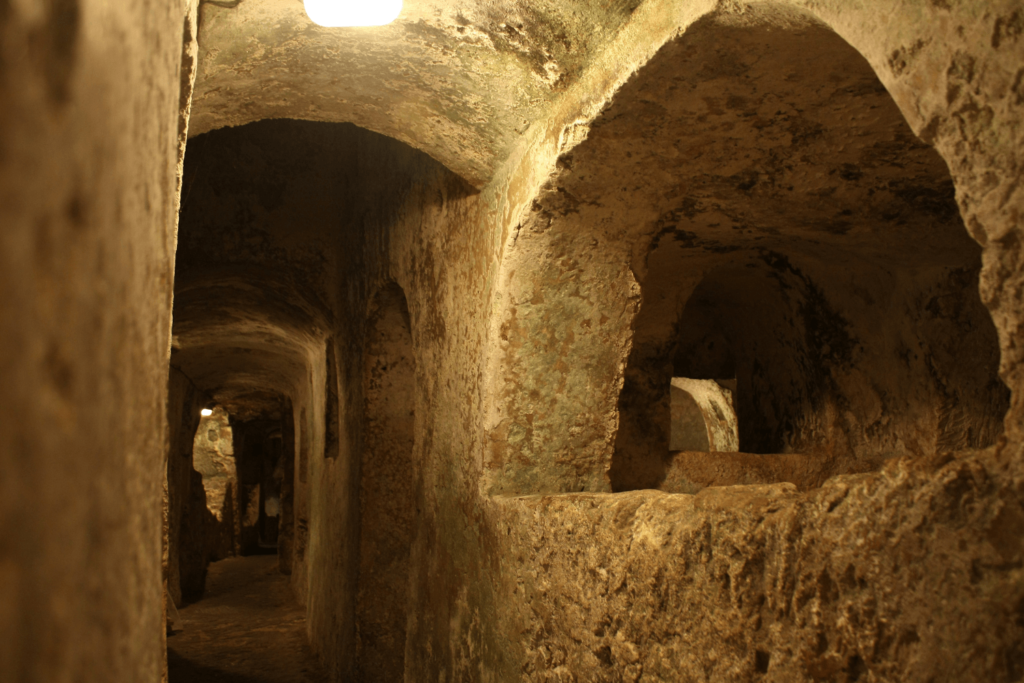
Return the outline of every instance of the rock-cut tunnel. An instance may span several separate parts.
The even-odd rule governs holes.
[[[1024,7],[1019,0],[843,3],[798,0],[406,1],[392,24],[340,28],[315,25],[297,0],[161,0],[130,7],[94,0],[0,3],[0,487],[0,667],[18,681],[229,683],[444,681],[992,681],[1024,681],[1024,433],[1021,428],[1023,379]]]

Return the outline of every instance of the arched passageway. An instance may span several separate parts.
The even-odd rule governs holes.
[[[414,447],[416,379],[409,306],[403,288],[388,278],[387,237],[399,214],[396,196],[444,203],[446,192],[465,194],[464,184],[425,156],[398,143],[349,125],[271,120],[207,134],[192,141],[183,179],[188,198],[183,203],[172,363],[210,400],[230,413],[238,460],[236,545],[243,555],[274,549],[300,604],[309,607],[309,629],[326,642],[328,669],[340,675],[383,680],[403,679],[411,549],[420,507]],[[427,193],[414,182],[440,182],[439,188]]]
[[[474,681],[771,680],[1019,681],[1023,670],[1024,358],[1022,119],[1024,93],[1024,11],[1019,0],[905,2],[790,0],[409,0],[392,26],[335,29],[313,26],[298,0],[146,2],[0,2],[0,613],[0,668],[26,683],[158,681],[168,644],[242,642],[245,629],[269,637],[235,657],[215,652],[193,681],[243,661],[250,677],[351,679],[384,660],[389,678]],[[205,568],[206,493],[192,456],[201,408],[215,405],[231,414],[241,483],[236,520],[257,548],[272,543],[276,461],[292,457],[290,513],[281,476],[278,557],[230,557]],[[736,405],[736,451],[671,440],[671,387],[685,379]],[[189,628],[167,637],[164,618],[192,586],[209,592],[178,616],[239,591],[238,617],[213,637]],[[408,316],[375,313],[382,282],[400,285]],[[373,383],[412,388],[413,417],[392,410]],[[415,361],[384,361],[373,345],[387,327]],[[381,436],[412,463],[375,473]],[[406,513],[413,533],[385,539],[374,519],[394,519]],[[409,497],[405,506],[366,493],[377,480]],[[287,630],[247,611],[261,602],[285,617]],[[1011,405],[995,376],[994,331]],[[269,582],[232,580],[231,564]],[[161,600],[161,530],[165,536],[165,602]],[[196,538],[194,561],[179,551]]]

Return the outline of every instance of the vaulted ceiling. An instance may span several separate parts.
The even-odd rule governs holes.
[[[478,188],[489,180],[520,137],[579,76],[625,24],[641,0],[542,0],[526,2],[515,0],[406,0],[401,17],[389,26],[368,28],[321,28],[307,18],[301,0],[244,0],[232,3],[207,1],[200,6],[199,64],[189,131],[191,137],[218,128],[274,117],[351,123],[402,141],[425,152]]]

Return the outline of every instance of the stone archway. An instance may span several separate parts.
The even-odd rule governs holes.
[[[903,117],[909,102],[905,83],[895,103],[876,75],[878,69],[813,14],[780,2],[728,8],[706,16],[664,47],[616,95],[613,102],[563,148],[556,174],[548,181],[506,249],[508,295],[501,303],[497,339],[500,357],[490,375],[504,384],[494,388],[484,489],[493,493],[604,490],[613,442],[623,433],[615,403],[622,375],[613,370],[646,343],[628,330],[652,312],[675,325],[680,308],[708,272],[755,251],[771,262],[780,253],[800,280],[808,270],[824,273],[851,253],[857,277],[877,287],[884,271],[903,296],[920,298],[913,306],[951,295],[961,303],[939,316],[953,338],[958,325],[978,326],[985,339],[976,389],[984,423],[974,431],[985,436],[932,440],[954,446],[991,444],[1005,409],[1003,390],[991,375],[999,356],[990,321],[974,296],[981,258],[960,217],[943,158],[915,137]],[[651,245],[705,253],[706,262],[689,261],[672,290],[642,300],[639,286],[648,276],[647,253]],[[739,51],[713,42],[719,36],[740,45],[745,35],[772,47],[757,53],[766,60],[755,79],[746,73],[757,65]],[[753,92],[718,95],[713,89],[729,81],[747,88],[757,79]],[[816,13],[841,29],[851,26],[853,15]],[[752,201],[750,212],[720,211],[723,202]],[[960,424],[937,406],[927,420]],[[949,387],[945,373],[958,371],[947,363],[934,382]],[[806,81],[798,98],[781,101],[795,92],[792,79]],[[926,281],[914,295],[903,285],[917,278]],[[856,35],[884,45],[890,34]],[[821,284],[811,279],[807,292],[816,297]],[[806,209],[801,216],[787,210],[786,203]],[[840,140],[849,128],[851,144],[845,148]],[[820,302],[829,305],[836,293],[825,293]],[[942,332],[920,332],[935,342]],[[793,238],[789,252],[775,247]],[[913,444],[909,452],[929,452]],[[788,225],[776,220],[790,213]]]

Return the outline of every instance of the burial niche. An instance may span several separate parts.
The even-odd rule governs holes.
[[[892,457],[991,445],[1001,432],[1009,394],[997,375],[999,356],[994,326],[978,295],[980,248],[969,238],[959,214],[949,173],[939,154],[916,137],[866,61],[829,28],[801,15],[766,12],[742,17],[711,15],[663,48],[621,92],[584,143],[598,150],[628,141],[628,170],[610,167],[605,182],[636,187],[636,211],[655,207],[634,272],[643,292],[619,400],[619,426],[609,475],[613,490],[649,488],[691,493],[705,486],[788,481],[807,489],[836,474],[871,471]],[[673,439],[674,378],[701,380],[736,379],[733,390],[738,452],[717,452]]]

